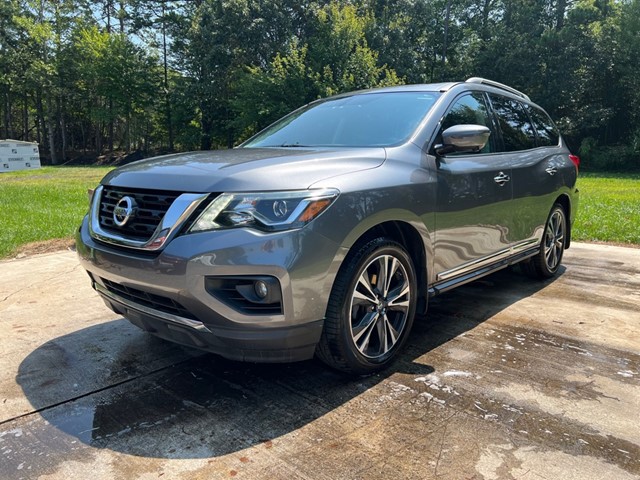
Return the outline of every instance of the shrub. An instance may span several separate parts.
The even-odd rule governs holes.
[[[635,141],[628,145],[620,145],[600,146],[594,138],[588,137],[582,140],[579,151],[583,168],[588,171],[631,172],[640,171],[640,134],[633,137]]]

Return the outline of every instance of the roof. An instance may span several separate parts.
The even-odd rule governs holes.
[[[38,145],[38,143],[36,142],[30,142],[12,139],[0,139],[0,143],[9,143],[27,145]]]

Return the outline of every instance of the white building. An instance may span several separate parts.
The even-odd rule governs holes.
[[[8,139],[6,140],[0,140],[0,172],[32,169],[36,169],[41,167],[38,144],[36,143]]]

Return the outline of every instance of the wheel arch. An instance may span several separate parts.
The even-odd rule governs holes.
[[[571,205],[571,201],[568,195],[562,194],[555,200],[554,204],[558,204],[562,206],[564,211],[567,225],[567,232],[565,242],[565,249],[568,249],[570,247],[571,239],[572,228]]]
[[[385,237],[398,243],[406,250],[414,265],[419,294],[416,309],[416,314],[424,314],[426,311],[427,301],[428,269],[427,260],[429,257],[423,236],[420,233],[413,225],[405,221],[397,220],[389,220],[378,224],[368,229],[357,238],[350,247],[351,252],[355,247],[379,237]]]

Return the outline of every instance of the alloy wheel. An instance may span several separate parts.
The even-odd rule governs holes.
[[[545,233],[545,248],[544,252],[546,265],[550,271],[554,271],[558,266],[561,260],[564,247],[566,226],[565,228],[564,216],[561,211],[555,209],[548,221]]]
[[[407,271],[399,259],[392,255],[380,255],[372,260],[363,270],[356,284],[351,297],[351,331],[352,339],[359,352],[367,358],[374,359],[382,357],[394,347],[400,338],[407,323],[407,317],[411,301],[411,289]]]

